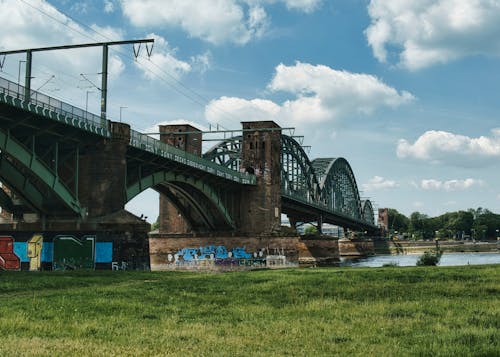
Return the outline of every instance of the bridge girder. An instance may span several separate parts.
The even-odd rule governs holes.
[[[348,228],[374,231],[376,228],[373,216],[373,208],[370,201],[361,201],[353,170],[345,158],[327,158],[310,160],[300,144],[291,136],[281,135],[281,172],[282,212],[299,221],[319,221],[335,224]],[[223,141],[209,150],[204,157],[227,167],[239,169],[237,153],[241,153],[241,137],[237,136]]]
[[[53,208],[54,199],[60,202],[67,208],[79,217],[84,217],[86,211],[80,204],[74,194],[64,183],[59,177],[56,164],[55,170],[47,165],[45,161],[40,158],[35,151],[27,148],[12,136],[9,130],[0,129],[0,149],[1,153],[0,166],[0,180],[12,189],[36,210],[48,214]]]
[[[372,223],[374,226],[375,224],[374,212],[372,204],[370,200],[364,200],[362,203],[362,215],[365,221]]]
[[[218,189],[212,185],[205,182],[202,179],[190,176],[170,170],[161,170],[142,177],[127,186],[126,195],[126,200],[128,201],[148,188],[152,188],[166,195],[176,207],[184,216],[195,230],[226,230],[235,228],[235,222],[223,196],[224,190]]]

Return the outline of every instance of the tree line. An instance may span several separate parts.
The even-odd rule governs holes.
[[[496,214],[487,209],[481,208],[469,209],[466,211],[449,212],[436,217],[429,217],[428,215],[418,212],[414,212],[408,217],[394,209],[388,209],[388,228],[391,235],[397,234],[399,236],[410,239],[432,239],[436,238],[443,239],[471,239],[475,240],[488,239],[495,239],[499,237],[500,223],[500,214]]]

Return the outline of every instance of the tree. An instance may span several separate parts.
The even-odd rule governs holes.
[[[402,232],[407,232],[408,230],[409,223],[409,219],[404,215],[400,213],[395,209],[388,209],[388,216],[389,230],[392,230]]]
[[[313,225],[308,225],[304,230],[304,234],[307,235],[315,235],[319,232],[318,231],[317,227]]]
[[[154,231],[159,229],[159,221],[160,217],[158,216],[156,221],[151,225],[151,230]]]
[[[476,235],[475,239],[496,238],[496,230],[500,228],[500,215],[495,214],[488,210],[482,210],[481,214],[477,216],[473,224],[473,228]]]

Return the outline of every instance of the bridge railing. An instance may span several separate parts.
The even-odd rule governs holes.
[[[32,90],[30,92],[30,98],[29,102],[41,107],[60,114],[78,119],[93,125],[107,130],[108,126],[108,121],[101,118],[101,117],[51,97],[36,91]],[[0,78],[0,92],[23,101],[25,100],[25,87],[1,77]]]
[[[253,175],[232,170],[228,168],[197,156],[162,142],[145,134],[132,130],[131,129],[130,145],[134,147],[163,157],[168,159],[214,175],[229,180],[243,184],[248,184],[252,185],[256,184],[256,177]]]

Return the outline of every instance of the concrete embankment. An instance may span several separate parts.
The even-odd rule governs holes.
[[[374,248],[375,254],[420,254],[429,250],[433,250],[437,247],[444,252],[500,252],[500,242],[496,241],[482,241],[478,242],[466,241],[436,241],[413,241],[379,240],[374,240]]]

